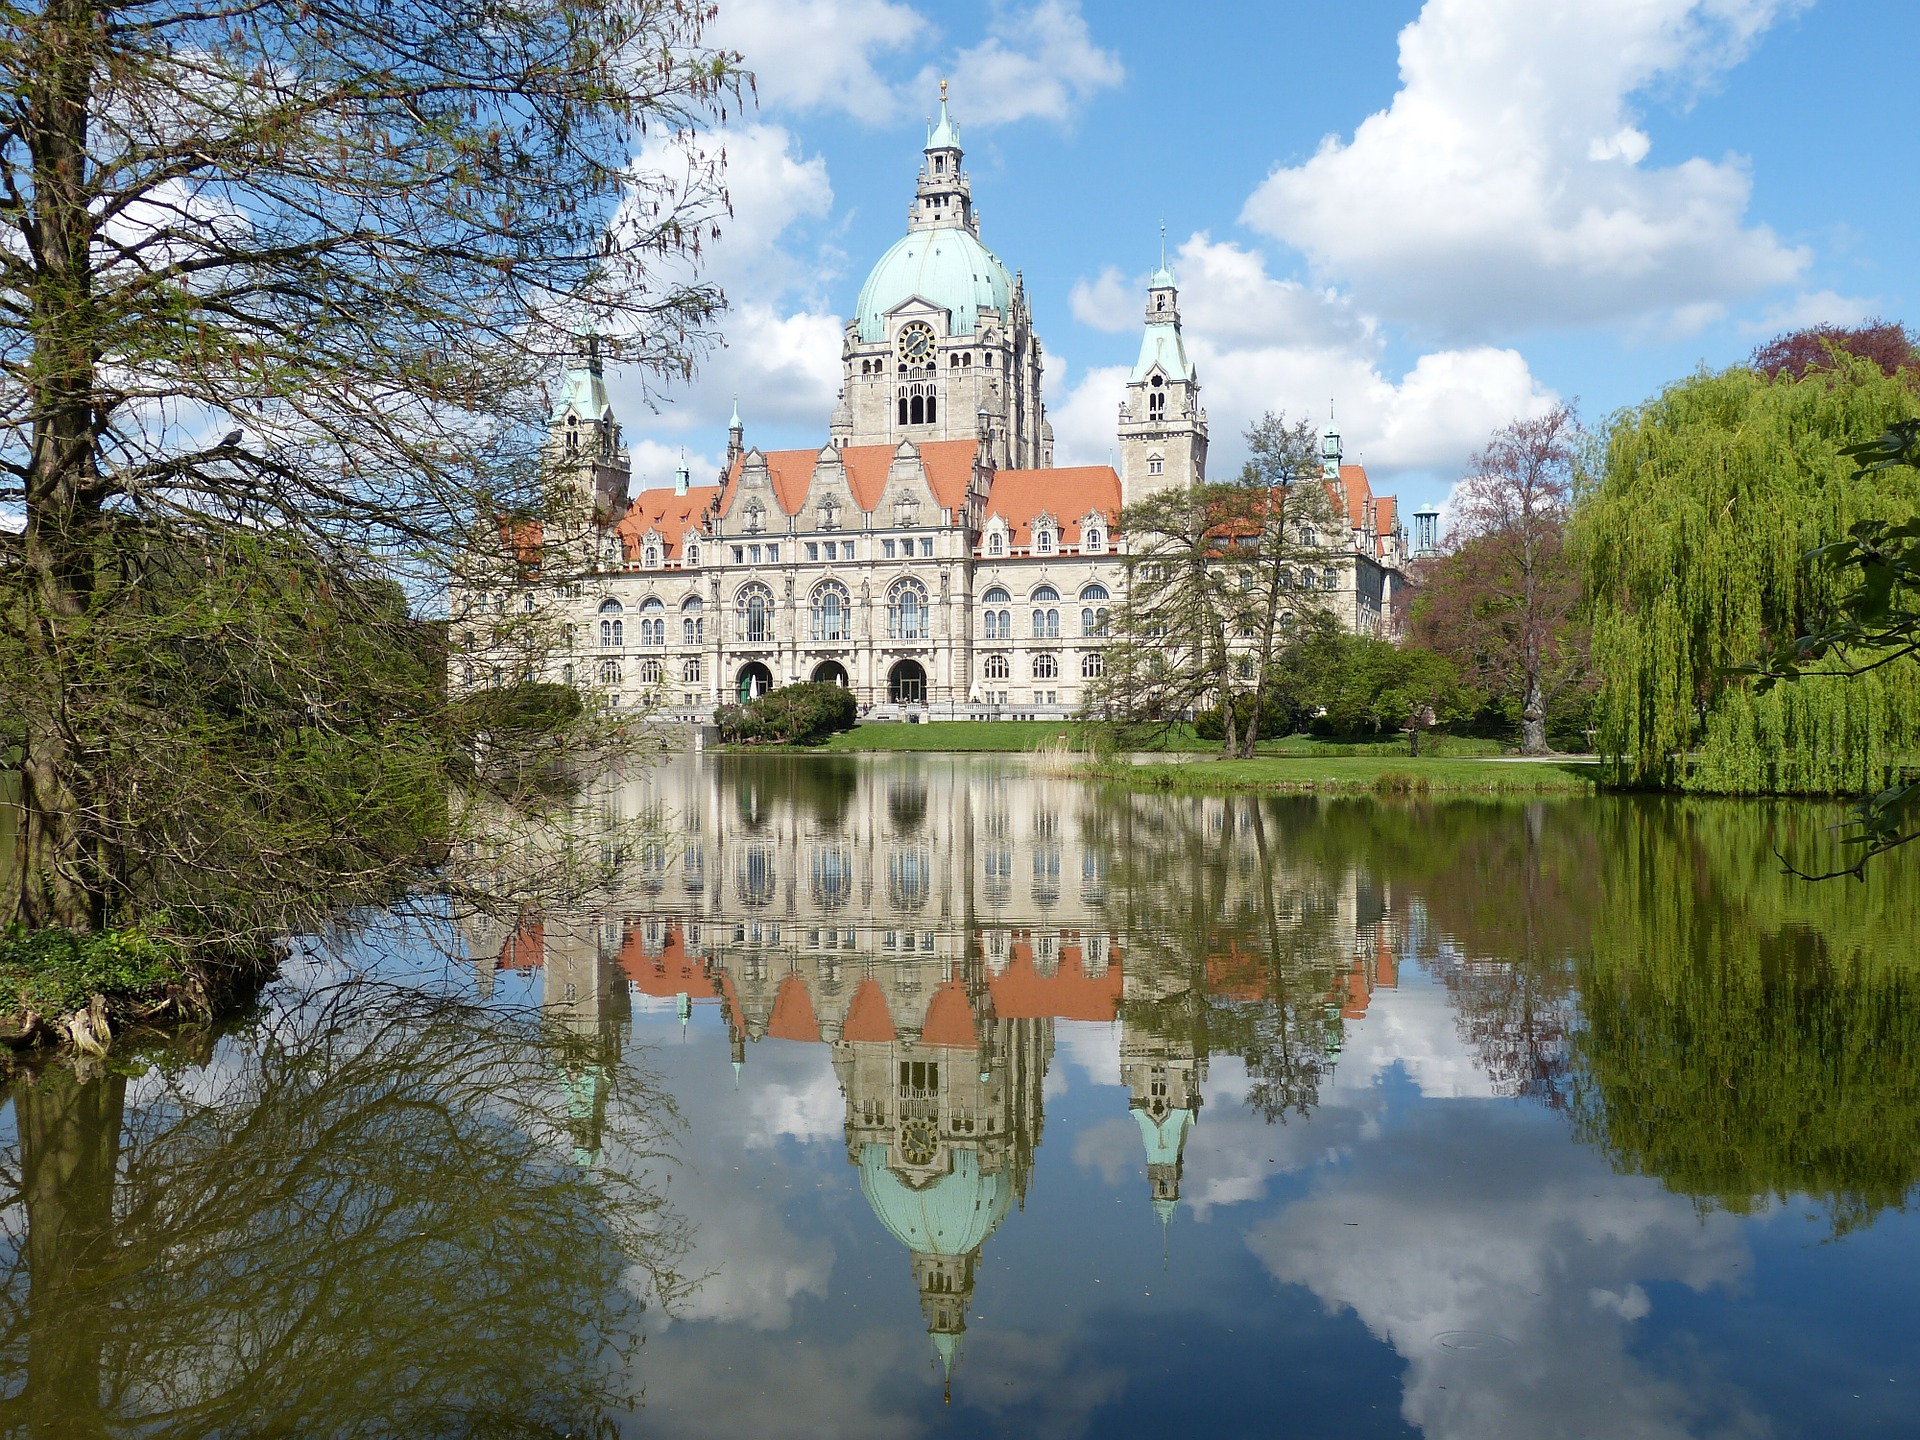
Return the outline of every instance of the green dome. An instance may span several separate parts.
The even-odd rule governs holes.
[[[888,1166],[888,1147],[873,1142],[861,1147],[860,1164],[862,1190],[879,1220],[903,1244],[916,1253],[959,1257],[980,1247],[1003,1219],[1012,1200],[1012,1186],[1005,1172],[990,1176],[981,1174],[978,1152],[969,1148],[953,1152],[953,1170],[922,1190],[911,1189]]]
[[[989,308],[1006,314],[1012,292],[1012,281],[1004,264],[968,229],[944,226],[913,231],[894,244],[874,266],[860,292],[856,309],[859,338],[866,343],[886,338],[886,314],[900,303],[916,296],[951,312],[951,334],[974,334],[979,311]]]

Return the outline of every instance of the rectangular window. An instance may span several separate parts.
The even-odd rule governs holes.
[[[735,545],[731,547],[732,559],[733,563],[738,564],[743,563],[744,557],[743,547]]]
[[[833,561],[836,557],[836,546],[835,542],[830,541],[824,543],[824,558],[829,561]]]
[[[773,564],[778,564],[780,559],[779,547],[778,544],[770,544],[767,548],[767,555],[768,563]]]
[[[819,557],[819,547],[817,543],[813,542],[806,542],[805,547],[805,556],[808,561],[816,561]]]
[[[883,539],[882,544],[882,550],[883,558],[888,559],[896,558],[897,545],[893,539]]]
[[[922,537],[919,542],[920,548],[920,555],[924,558],[931,558],[934,553],[934,542],[932,537]]]
[[[756,544],[749,547],[749,558],[751,563],[757,565],[762,563],[762,547]]]

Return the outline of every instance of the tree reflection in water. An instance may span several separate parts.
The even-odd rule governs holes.
[[[140,1076],[50,1066],[13,1084],[16,1135],[4,1156],[4,1211],[0,1211],[0,1436],[230,1436],[607,1435],[637,1399],[634,1358],[645,1306],[681,1293],[674,1269],[686,1236],[651,1180],[673,1113],[641,1076],[598,1053],[604,1096],[596,1141],[612,1163],[583,1167],[566,1080],[579,1038],[556,1039],[531,1018],[367,982],[330,987],[266,1015],[195,1057],[173,1052]]]

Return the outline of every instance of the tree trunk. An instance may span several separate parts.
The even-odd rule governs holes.
[[[1545,705],[1539,674],[1535,671],[1527,675],[1522,722],[1522,752],[1529,755],[1540,755],[1548,753],[1545,728]]]
[[[13,1094],[21,1152],[21,1191],[27,1217],[26,1253],[29,1279],[25,1384],[18,1402],[28,1436],[71,1437],[106,1435],[108,1427],[101,1411],[102,1361],[113,1288],[102,1281],[114,1257],[113,1198],[126,1080],[118,1073],[82,1081],[69,1066],[55,1064],[17,1086]]]
[[[25,485],[27,518],[22,550],[27,583],[25,624],[28,674],[20,678],[26,731],[22,776],[23,845],[17,911],[28,925],[93,929],[103,921],[104,896],[85,821],[92,797],[85,795],[67,679],[88,607],[100,514],[96,457],[97,430],[109,417],[96,411],[94,281],[91,245],[96,222],[90,208],[87,148],[97,44],[102,31],[90,0],[56,0],[46,8],[34,54],[39,64],[25,84],[34,189],[29,227],[36,241],[31,288],[29,391],[33,409],[32,445]]]

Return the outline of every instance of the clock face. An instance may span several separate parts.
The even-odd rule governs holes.
[[[931,356],[934,344],[934,335],[932,329],[922,322],[915,321],[903,328],[898,337],[898,351],[902,359],[912,363],[923,363]]]

